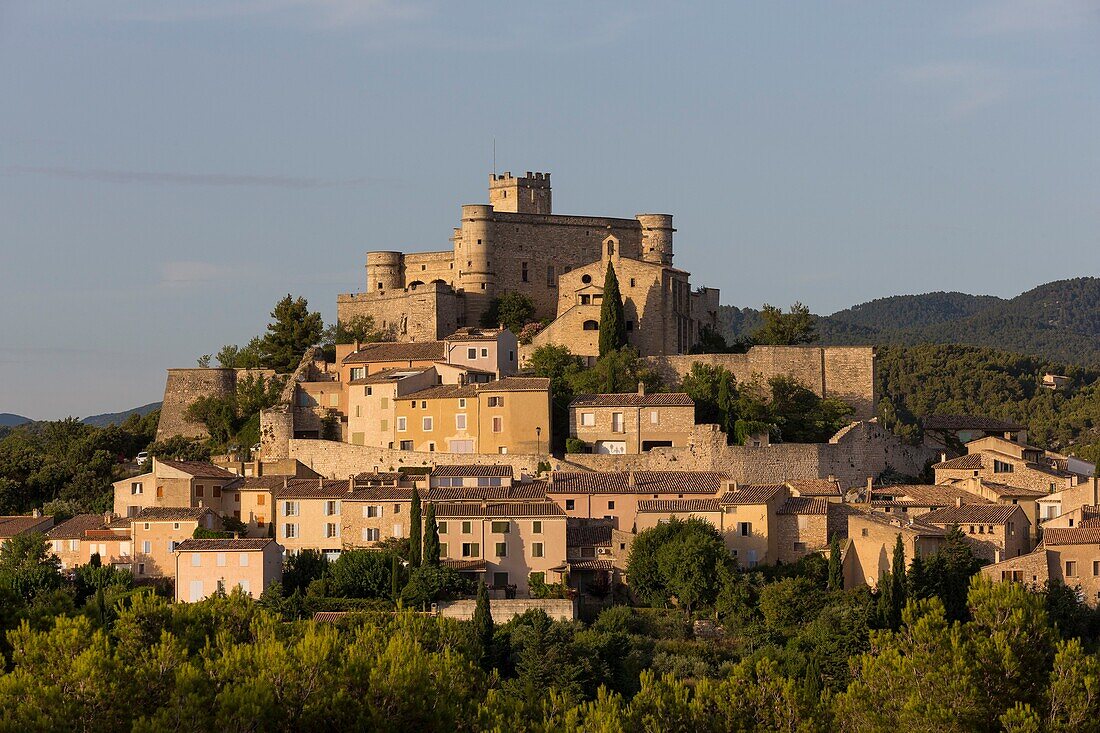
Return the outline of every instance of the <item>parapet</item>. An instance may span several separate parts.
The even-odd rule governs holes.
[[[518,181],[534,186],[546,187],[550,187],[550,173],[527,171],[525,176],[517,178],[513,176],[511,172],[506,172],[499,174],[490,174],[490,184],[504,185],[505,180],[514,184]]]

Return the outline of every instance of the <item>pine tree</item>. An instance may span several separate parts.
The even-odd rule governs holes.
[[[605,277],[601,315],[599,327],[599,356],[602,357],[607,354],[618,350],[627,344],[627,336],[624,309],[617,278],[613,265],[609,260]]]
[[[909,599],[920,600],[935,596],[935,589],[931,584],[926,563],[919,553],[913,559],[907,572],[906,592]]]
[[[828,575],[827,588],[831,591],[843,590],[843,574],[841,558],[840,539],[838,534],[834,534],[830,543],[830,550],[828,568]]]
[[[323,323],[319,312],[309,312],[307,300],[300,297],[295,299],[289,294],[277,303],[271,314],[272,319],[262,340],[262,347],[264,366],[273,369],[279,373],[288,373],[296,369],[306,350],[320,341],[323,333]]]
[[[474,635],[479,647],[481,667],[487,671],[491,668],[494,625],[491,613],[489,595],[483,579],[479,583],[475,609],[472,621],[474,630]]]
[[[421,500],[417,489],[414,487],[412,491],[410,514],[409,559],[410,567],[415,568],[421,566],[422,550]]]
[[[435,516],[434,504],[430,503],[427,506],[424,532],[423,565],[439,566],[440,562],[440,545],[437,522]]]

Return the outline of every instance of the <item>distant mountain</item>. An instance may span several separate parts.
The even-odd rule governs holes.
[[[870,344],[874,345],[931,343],[968,345],[1034,355],[1065,363],[1094,366],[1100,364],[1100,278],[1086,277],[1047,283],[1011,299],[944,292],[890,297],[864,303],[818,319],[820,343],[828,345],[851,344]],[[722,306],[719,315],[720,326],[728,339],[752,333],[760,324],[759,310]]]
[[[22,416],[9,413],[0,413],[0,427],[13,427],[34,421],[30,419]]]
[[[84,418],[83,423],[97,427],[105,427],[111,424],[119,424],[125,421],[130,415],[135,414],[144,416],[161,407],[162,402],[154,402],[135,408],[121,412],[96,415]]]

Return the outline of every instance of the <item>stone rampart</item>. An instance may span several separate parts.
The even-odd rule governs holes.
[[[378,328],[392,330],[395,340],[402,341],[431,341],[453,333],[464,315],[464,304],[462,296],[446,283],[430,282],[410,289],[392,290],[378,293],[370,292],[337,295],[337,313],[339,321],[346,322],[357,316],[371,316]]]
[[[536,476],[540,461],[549,461],[553,470],[559,470],[563,463],[552,456],[525,454],[480,454],[406,451],[331,441],[307,439],[290,439],[288,445],[288,457],[296,459],[325,477],[343,479],[363,471],[395,471],[401,468],[420,468],[438,465],[511,465],[516,476],[525,475]]]
[[[187,408],[198,399],[209,396],[226,397],[235,393],[237,380],[254,374],[268,379],[275,374],[270,370],[254,370],[219,368],[184,368],[168,370],[162,406],[155,440],[160,441],[176,436],[191,438],[203,438],[207,436],[206,426],[188,420],[186,416]]]
[[[797,380],[820,396],[839,398],[851,405],[855,411],[855,418],[865,420],[874,416],[877,399],[875,388],[875,356],[873,347],[756,346],[741,354],[704,354],[649,357],[649,360],[667,383],[675,382],[690,371],[694,363],[725,367],[740,382],[749,381],[756,377],[766,380],[774,376],[789,376]]]
[[[541,609],[553,620],[570,621],[577,619],[575,601],[568,599],[495,599],[490,601],[490,608],[494,623],[502,624],[530,610]],[[440,602],[434,607],[439,616],[465,621],[473,619],[476,606],[476,600],[460,600],[451,602]]]

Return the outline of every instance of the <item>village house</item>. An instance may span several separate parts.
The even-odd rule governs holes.
[[[720,528],[730,551],[742,567],[752,568],[758,565],[775,564],[779,559],[778,511],[788,500],[788,490],[785,484],[749,485],[732,482],[720,501],[722,512]]]
[[[441,378],[435,366],[423,369],[406,369],[396,368],[383,370],[364,377],[355,379],[348,383],[348,403],[349,407],[348,422],[349,441],[353,444],[395,449],[395,409],[398,401],[413,393],[428,389],[437,385]]]
[[[981,573],[994,581],[1021,582],[1037,590],[1043,589],[1048,582],[1059,582],[1077,590],[1078,597],[1091,607],[1096,608],[1100,602],[1100,526],[1044,528],[1043,541],[1034,552],[983,567]]]
[[[936,510],[961,504],[990,504],[991,500],[961,488],[958,484],[936,485],[923,485],[903,484],[872,489],[871,510],[886,514],[899,514],[912,519]]]
[[[151,471],[144,474],[114,482],[114,513],[121,516],[134,516],[146,507],[208,507],[222,511],[222,488],[238,479],[237,475],[208,462],[164,460],[153,457]]]
[[[45,532],[53,526],[53,516],[42,516],[41,511],[36,509],[30,515],[0,516],[0,548],[10,539],[26,532]]]
[[[1025,426],[1015,422],[980,416],[964,415],[926,415],[921,420],[925,444],[937,450],[947,451],[950,456],[965,452],[965,445],[971,441],[990,436],[1000,437],[1006,440],[1025,444],[1027,440],[1027,431]]]
[[[567,559],[564,565],[554,568],[554,572],[567,572],[570,586],[581,592],[604,598],[624,577],[630,549],[634,535],[616,529],[607,520],[586,520],[569,518],[567,522]]]
[[[965,535],[975,557],[983,561],[998,562],[1007,557],[1016,557],[1030,552],[1030,522],[1024,509],[1018,505],[1004,504],[960,504],[956,506],[938,509],[921,516],[921,522],[946,530],[955,525]]]
[[[477,503],[467,502],[439,504],[435,506],[441,559],[462,562],[462,571],[484,573],[487,585],[498,590],[514,588],[518,597],[529,594],[529,576],[539,572],[544,583],[560,582],[560,573],[552,570],[564,564],[567,558],[566,514],[556,503],[544,502]]]
[[[1041,524],[1045,527],[1047,522],[1083,506],[1091,506],[1100,504],[1100,481],[1094,477],[1086,482],[1040,497],[1036,501]]]
[[[898,536],[902,538],[906,567],[918,554],[925,558],[936,552],[942,544],[946,532],[943,528],[925,523],[922,518],[891,516],[874,512],[860,512],[849,515],[848,539],[843,558],[843,566],[845,589],[865,585],[875,588],[882,577],[891,570],[894,551]]]
[[[50,544],[52,553],[59,558],[62,570],[69,570],[89,562],[91,554],[85,541],[85,531],[102,529],[115,518],[109,511],[104,514],[79,514],[53,527],[46,532],[46,537]]]
[[[973,477],[983,478],[995,482],[1052,493],[1073,487],[1087,480],[1095,470],[1091,464],[1074,459],[1071,472],[1069,461],[1066,457],[1049,453],[1040,448],[994,436],[989,436],[966,443],[967,454],[954,459],[942,461],[933,466],[936,484],[945,484]]]
[[[569,436],[584,441],[593,453],[612,454],[639,454],[657,447],[682,447],[688,444],[695,422],[695,406],[690,397],[683,393],[658,393],[646,394],[644,385],[640,383],[637,393],[580,395],[569,404]]]
[[[271,519],[276,523],[275,537],[287,554],[295,554],[306,549],[317,550],[331,560],[337,559],[344,547],[343,515],[344,501],[352,494],[354,487],[353,480],[318,479],[303,481],[288,481],[273,490],[274,512]]]
[[[173,552],[172,575],[175,580],[175,601],[198,602],[218,592],[230,593],[236,588],[257,599],[271,583],[282,581],[282,548],[272,539],[235,539],[188,539],[176,545]]]
[[[148,507],[135,516],[116,521],[130,524],[133,553],[132,568],[135,578],[156,577],[171,577],[174,551],[177,545],[193,536],[196,529],[222,531],[222,523],[217,514],[210,509],[201,507]]]

